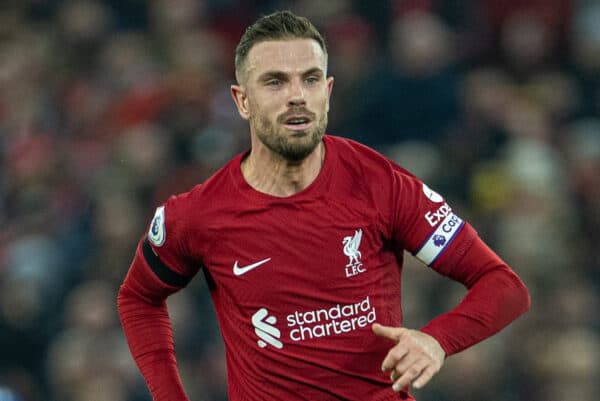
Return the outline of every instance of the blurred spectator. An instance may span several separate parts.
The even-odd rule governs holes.
[[[600,17],[600,4],[596,1],[580,1],[574,14],[573,21],[570,31],[570,49],[571,57],[569,61],[573,65],[576,76],[579,80],[581,90],[584,96],[584,103],[581,111],[585,114],[591,114],[597,116],[600,114],[600,28],[597,22]]]
[[[369,81],[379,64],[377,58],[380,53],[377,48],[377,39],[374,31],[368,21],[358,15],[352,14],[347,14],[332,20],[323,33],[328,42],[329,64],[329,74],[335,77],[334,86],[337,95],[331,99],[331,107],[329,115],[330,127],[331,132],[339,131],[343,133],[357,128],[352,126],[357,114],[362,112],[365,83]]]
[[[346,135],[352,135],[361,141],[372,146],[380,147],[404,140],[421,139],[436,142],[445,135],[450,125],[456,121],[458,109],[458,78],[455,61],[452,56],[455,44],[453,34],[447,25],[437,16],[426,10],[417,9],[398,15],[393,21],[388,45],[389,57],[378,69],[372,69],[370,79],[363,79],[363,84],[353,99],[357,103],[347,117],[349,121]]]

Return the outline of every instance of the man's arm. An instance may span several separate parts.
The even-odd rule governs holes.
[[[154,401],[188,401],[178,371],[176,360],[172,329],[167,309],[166,298],[187,283],[188,279],[169,270],[153,252],[148,242],[142,241],[138,247],[135,258],[119,291],[118,298],[118,312],[129,346],[131,353],[145,380],[152,395]]]
[[[394,389],[399,391],[411,384],[417,388],[423,387],[441,367],[445,357],[465,349],[495,334],[529,309],[530,301],[528,290],[519,278],[474,232],[469,226],[464,228],[469,232],[461,234],[470,236],[471,240],[464,242],[462,248],[447,253],[434,267],[442,274],[464,284],[469,290],[460,304],[451,310],[435,318],[419,331],[378,325],[373,325],[374,332],[395,342],[382,364],[382,370],[390,371]]]
[[[435,337],[448,356],[459,352],[495,334],[527,311],[530,306],[529,293],[525,285],[513,270],[476,235],[471,227],[464,227],[473,234],[471,243],[464,252],[448,253],[446,258],[441,260],[436,270],[448,277],[463,284],[468,288],[468,292],[459,305],[429,322],[421,331]]]

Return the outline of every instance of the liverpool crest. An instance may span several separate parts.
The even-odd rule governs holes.
[[[354,276],[361,273],[365,271],[362,264],[360,260],[362,255],[359,249],[363,233],[361,228],[355,231],[354,236],[348,236],[344,237],[342,241],[343,245],[343,251],[345,255],[349,257],[349,261],[345,268],[346,277]]]

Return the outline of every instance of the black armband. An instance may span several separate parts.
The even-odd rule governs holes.
[[[142,245],[143,256],[147,263],[158,278],[166,284],[175,287],[185,287],[190,282],[191,278],[180,274],[172,270],[164,263],[160,259],[154,251],[146,238],[144,238]]]

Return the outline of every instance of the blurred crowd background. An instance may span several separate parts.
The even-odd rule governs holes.
[[[373,1],[329,0],[272,1],[262,0],[3,0],[0,9],[0,401],[150,401],[149,395],[128,351],[116,314],[116,294],[139,241],[157,206],[171,194],[188,190],[249,145],[247,124],[236,114],[228,89],[233,80],[233,50],[244,28],[259,16],[277,9],[290,9],[312,19],[328,40],[331,73],[335,78],[328,133],[361,140],[408,168],[446,197],[457,213],[475,226],[483,238],[522,276],[532,293],[532,311],[497,336],[450,359],[427,388],[415,393],[420,401],[598,401],[600,395],[600,0],[381,0]],[[203,278],[200,274],[187,289],[169,299],[181,372],[192,401],[227,400],[223,347]],[[464,289],[408,258],[403,281],[405,325],[417,328],[461,299]]]

